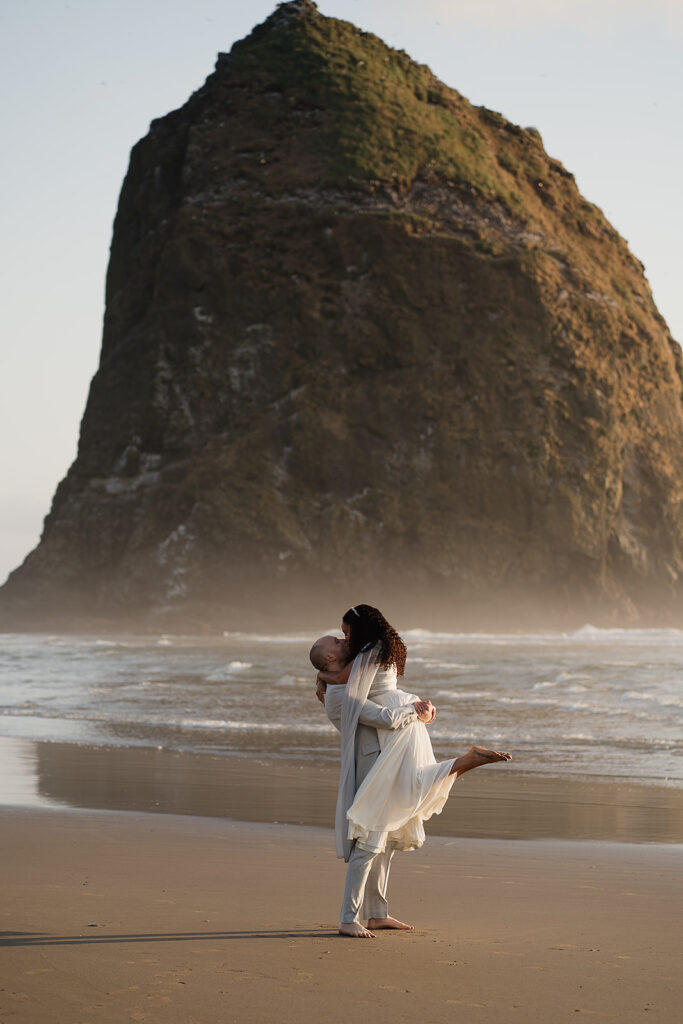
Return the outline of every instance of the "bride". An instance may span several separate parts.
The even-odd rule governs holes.
[[[342,799],[345,777],[353,774],[354,736],[363,705],[368,700],[390,710],[419,702],[419,698],[397,688],[398,676],[403,675],[407,652],[402,639],[377,609],[367,605],[357,605],[343,615],[342,626],[348,650],[347,665],[340,664],[344,654],[343,641],[336,641],[336,651],[324,660],[329,667],[318,671],[318,696],[325,686],[345,686],[342,702],[342,769],[337,817],[337,832],[346,830],[345,841],[354,840],[364,849],[378,851],[387,848],[410,850],[422,846],[425,840],[424,821],[441,812],[455,779],[476,767],[496,762],[512,760],[510,754],[472,745],[465,755],[440,762],[436,761],[424,721],[416,720],[405,728],[377,730],[380,754],[350,803]],[[429,721],[434,719],[435,709],[430,705]]]

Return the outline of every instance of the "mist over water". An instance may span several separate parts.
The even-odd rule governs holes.
[[[0,642],[0,736],[98,745],[158,747],[203,753],[336,761],[339,739],[314,696],[314,675],[307,658],[311,637],[303,634],[267,635],[232,633],[214,638],[168,636],[99,638],[50,635],[4,635]],[[449,757],[476,742],[513,751],[516,770],[559,776],[597,776],[666,782],[683,788],[683,630],[601,630],[587,626],[573,633],[511,635],[439,633],[416,629],[404,632],[409,656],[402,688],[433,700],[439,711],[431,735],[437,757]]]

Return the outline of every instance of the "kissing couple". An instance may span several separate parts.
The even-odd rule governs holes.
[[[374,932],[381,929],[412,930],[412,926],[389,916],[387,893],[390,865],[395,851],[418,849],[425,841],[424,821],[441,811],[456,778],[479,766],[512,759],[510,754],[472,745],[465,755],[437,763],[426,726],[434,721],[436,710],[431,702],[397,688],[397,679],[404,673],[407,651],[401,638],[377,608],[362,603],[347,611],[342,620],[343,639],[329,635],[319,638],[310,650],[310,661],[318,671],[316,691],[332,724],[341,734],[341,769],[335,820],[336,854],[348,863],[338,933],[355,938],[374,938]]]

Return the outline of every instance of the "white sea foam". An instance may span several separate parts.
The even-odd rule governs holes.
[[[622,695],[622,699],[627,699],[652,702],[664,707],[683,707],[683,699],[669,695],[657,695],[649,692],[627,691]]]
[[[224,631],[222,636],[226,639],[241,641],[245,641],[249,643],[270,644],[279,644],[283,643],[292,644],[306,644],[310,647],[311,643],[317,638],[307,634],[253,634],[249,633]],[[333,627],[326,632],[333,634],[340,634],[338,627]]]
[[[62,711],[57,714],[49,711],[31,707],[27,705],[24,707],[18,706],[11,708],[0,708],[0,717],[26,717],[42,719],[74,721],[77,722],[104,722],[110,718],[106,714],[86,713],[78,713]]]
[[[634,629],[600,628],[589,625],[585,625],[570,635],[569,639],[585,642],[631,646],[652,645],[658,645],[665,644],[675,646],[683,646],[683,630],[675,629]]]
[[[409,660],[411,665],[417,664],[426,666],[427,668],[433,667],[460,670],[476,670],[480,668],[480,665],[476,663],[468,663],[452,661],[445,661],[439,658],[410,655]]]
[[[238,660],[230,661],[227,665],[215,669],[206,676],[207,681],[212,682],[222,682],[227,681],[236,676],[254,667],[252,663]]]
[[[424,629],[410,629],[402,633],[405,640],[423,643],[481,644],[493,646],[548,645],[583,643],[596,644],[609,644],[629,646],[669,645],[683,647],[683,629],[612,629],[595,627],[588,624],[571,633],[534,633],[518,634],[435,632]]]
[[[556,699],[550,697],[546,698],[538,697],[539,698],[525,697],[513,697],[501,695],[497,699],[499,704],[504,705],[517,705],[533,707],[534,706],[556,706],[561,702]]]
[[[171,720],[163,725],[186,729],[198,729],[271,733],[318,734],[335,733],[334,727],[325,719],[322,723],[308,723],[298,722],[295,729],[292,723],[272,722],[243,721],[228,719],[190,719]]]
[[[440,690],[435,692],[434,699],[458,701],[479,700],[491,699],[494,695],[490,690],[483,689],[481,690]]]

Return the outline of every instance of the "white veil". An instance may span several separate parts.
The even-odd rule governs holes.
[[[354,800],[356,791],[355,766],[355,736],[361,709],[366,700],[379,666],[379,654],[382,646],[378,643],[372,647],[363,649],[355,658],[349,679],[346,685],[342,705],[341,738],[341,769],[335,820],[335,835],[337,856],[348,861],[352,848],[352,841],[347,838],[348,832],[347,812]]]

